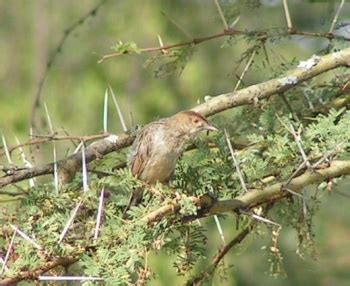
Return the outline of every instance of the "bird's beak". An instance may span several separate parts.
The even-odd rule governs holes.
[[[214,126],[210,124],[208,124],[205,126],[205,130],[210,131],[218,131],[218,129]]]

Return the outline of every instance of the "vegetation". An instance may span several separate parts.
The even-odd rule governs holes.
[[[37,22],[58,5],[71,14],[60,20],[64,23],[74,16],[48,59],[48,64],[41,74],[29,120],[19,112],[16,116],[2,115],[9,123],[4,129],[1,151],[0,208],[0,262],[1,286],[26,280],[29,284],[46,280],[75,278],[87,285],[145,285],[223,285],[268,283],[272,285],[293,284],[307,281],[311,285],[334,282],[338,285],[349,279],[344,269],[330,263],[327,272],[315,267],[314,258],[325,259],[331,232],[335,245],[334,250],[341,246],[340,236],[347,234],[346,223],[349,216],[338,207],[347,203],[340,195],[347,197],[350,141],[349,82],[350,51],[345,15],[349,8],[343,1],[320,5],[308,3],[288,6],[288,2],[271,7],[263,1],[219,1],[197,2],[165,1],[143,3],[142,20],[136,17],[136,8],[128,2],[105,1],[94,3],[82,14],[80,4],[50,4],[40,1],[32,6],[45,8]],[[132,176],[126,164],[128,149],[140,127],[133,122],[144,122],[190,108],[206,116],[221,132],[203,136],[188,147],[178,164],[170,186],[146,186]],[[133,189],[144,185],[145,195],[143,204],[130,210],[128,219],[122,219],[122,213]],[[16,90],[13,99],[5,94],[4,103],[14,109],[28,84],[19,80],[15,87],[9,84],[3,87],[7,95]],[[23,144],[10,142],[5,136],[11,130],[19,134]],[[124,35],[124,40],[108,44],[116,32]],[[0,4],[9,14],[19,3]],[[101,48],[96,44],[101,45],[105,55],[96,59],[91,52]],[[120,18],[113,17],[112,8],[119,11]],[[29,101],[17,108],[29,110]],[[46,38],[39,30],[30,35]],[[76,50],[80,51],[73,63],[69,63]],[[308,13],[299,7],[311,9],[320,13]],[[340,217],[344,224],[331,225]],[[89,46],[84,46],[84,36],[89,40]],[[314,270],[305,274],[304,266]],[[97,29],[89,34],[89,25]],[[120,88],[129,96],[119,95]],[[30,129],[30,139],[23,139]],[[78,30],[81,37],[72,38]],[[112,52],[105,54],[110,45]],[[335,261],[341,254],[333,255]],[[109,32],[118,23],[118,28]]]

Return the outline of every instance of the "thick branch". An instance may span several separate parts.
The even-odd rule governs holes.
[[[261,99],[267,98],[275,94],[284,92],[305,81],[320,74],[338,67],[345,66],[350,66],[350,47],[341,51],[320,57],[315,61],[315,65],[310,68],[298,68],[288,71],[284,76],[261,83],[253,85],[249,87],[235,92],[231,92],[216,96],[210,100],[193,108],[194,111],[201,113],[207,116],[209,116],[231,108],[243,105],[252,104]]]
[[[206,216],[221,213],[237,211],[241,208],[251,208],[266,203],[276,201],[286,196],[288,193],[282,191],[285,182],[272,185],[259,190],[255,190],[231,200],[215,201],[210,196],[191,197],[194,203],[198,205],[200,216]],[[332,161],[329,167],[315,171],[308,171],[290,181],[289,188],[295,192],[301,192],[306,186],[319,183],[337,177],[350,174],[350,161]],[[67,258],[59,258],[47,263],[43,266],[33,271],[26,271],[15,277],[0,280],[0,285],[9,285],[25,279],[33,279],[53,268],[60,265],[69,265],[75,262],[75,258],[69,257]],[[169,216],[178,212],[181,207],[176,203],[163,206],[145,216],[142,220],[150,224],[155,223],[165,216]],[[225,254],[230,248],[241,241],[248,234],[249,230],[243,230],[240,235],[230,242],[213,260],[213,268],[217,265]],[[190,219],[195,219],[198,217],[193,217]]]
[[[85,151],[86,162],[89,163],[97,158],[115,151],[128,146],[133,142],[135,135],[131,134],[121,134],[112,140],[108,137],[102,140],[97,141],[89,146]],[[54,173],[53,163],[45,165],[16,171],[15,170],[13,174],[0,178],[0,188],[13,183],[16,182],[35,177]],[[71,178],[81,167],[82,158],[81,156],[81,152],[72,155],[67,158],[62,160],[57,163],[60,169],[60,176],[66,179]]]
[[[199,216],[188,218],[191,220],[204,216],[237,211],[242,208],[246,209],[255,207],[262,204],[279,200],[289,194],[282,190],[286,183],[287,182],[281,182],[264,188],[259,190],[254,190],[247,193],[234,199],[229,200],[217,201],[211,203],[205,196],[200,198],[194,197],[190,197],[199,208]],[[289,183],[288,188],[294,192],[299,193],[307,186],[320,183],[331,179],[337,177],[345,175],[350,175],[350,161],[332,161],[328,168],[307,171],[301,175],[293,179]],[[144,217],[143,220],[150,224],[151,224],[157,221],[162,217],[171,215],[177,212],[180,208],[179,204],[176,203],[163,206]]]
[[[16,276],[7,278],[0,280],[0,285],[12,285],[17,283],[23,280],[30,279],[37,279],[37,277],[58,266],[63,266],[65,267],[70,265],[76,262],[77,260],[76,258],[72,257],[64,257],[60,258],[57,258],[45,263],[45,264],[34,270],[30,271],[23,271],[17,274]]]
[[[1,188],[7,185],[27,179],[44,175],[51,174],[52,174],[54,170],[53,165],[52,163],[43,166],[39,166],[31,168],[18,170],[13,171],[14,173],[10,175],[0,178],[0,188]]]
[[[288,188],[297,193],[299,193],[307,186],[320,183],[331,179],[337,177],[350,174],[350,161],[333,161],[328,168],[316,170],[308,170],[303,174],[291,180],[288,186]],[[243,208],[251,208],[261,204],[276,201],[287,195],[287,192],[282,191],[286,182],[282,182],[266,187],[261,190],[255,190],[243,195],[242,197],[235,198],[241,202]],[[217,213],[229,212],[232,211],[237,210],[237,203],[233,200],[227,200],[225,201],[219,201],[212,206],[208,212],[211,215]]]
[[[88,163],[96,159],[102,158],[105,155],[118,150],[132,144],[135,135],[131,134],[124,134],[126,133],[113,137],[108,137],[104,139],[95,142],[85,149],[85,162]],[[59,167],[59,178],[60,184],[64,184],[70,182],[74,177],[76,172],[81,169],[82,163],[82,156],[81,152],[77,152],[79,153],[74,154],[66,159],[60,161],[58,165]],[[0,188],[1,186],[1,180],[0,182]]]
[[[284,76],[251,86],[247,88],[237,91],[219,95],[204,103],[191,109],[206,116],[210,116],[228,109],[243,105],[253,104],[257,101],[288,90],[301,83],[324,72],[343,66],[350,66],[350,47],[338,52],[319,57],[315,61],[313,66],[306,68],[298,68],[288,71]],[[86,162],[88,163],[97,158],[97,154],[102,156],[125,147],[131,145],[134,139],[134,135],[121,134],[118,138],[115,143],[111,143],[108,138],[98,141],[86,148]],[[53,173],[52,163],[44,166],[19,171],[12,175],[0,178],[0,188],[12,183],[37,176]],[[81,167],[81,153],[78,153],[58,162],[62,172],[62,177],[65,177],[64,181],[69,181],[73,176]]]

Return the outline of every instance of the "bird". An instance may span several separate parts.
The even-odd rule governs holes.
[[[140,130],[135,139],[131,148],[128,159],[128,164],[133,176],[142,181],[148,185],[154,185],[157,183],[167,185],[175,170],[177,161],[183,152],[187,144],[203,131],[219,131],[216,127],[208,123],[207,119],[199,113],[189,110],[180,112],[170,117],[161,119],[148,124]],[[127,217],[127,211],[133,206],[139,205],[142,202],[143,190],[142,186],[134,189],[131,195],[127,206],[124,210],[123,217]]]

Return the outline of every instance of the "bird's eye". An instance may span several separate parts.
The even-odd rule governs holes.
[[[200,121],[198,119],[194,119],[194,123],[198,123]]]

